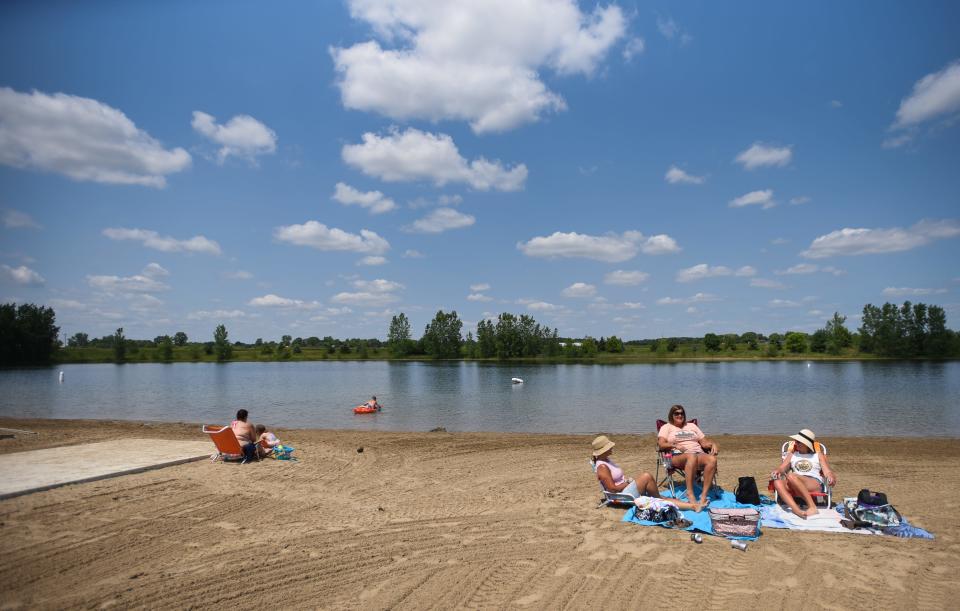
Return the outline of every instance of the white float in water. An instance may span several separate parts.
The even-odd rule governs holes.
[[[521,384],[524,382],[523,379],[522,379],[518,377],[513,377],[512,379],[512,383],[515,384]]]
[[[65,372],[61,371],[59,373],[59,383],[61,383],[61,385],[64,381],[64,373]]]

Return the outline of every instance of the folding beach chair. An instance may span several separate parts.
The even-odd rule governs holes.
[[[597,480],[603,495],[598,503],[597,508],[604,506],[623,505],[633,506],[635,499],[633,495],[623,492],[608,491],[603,486],[603,484],[597,476]],[[596,478],[597,463],[590,459],[589,462]]]
[[[685,472],[672,464],[672,457],[680,452],[670,451],[660,451],[658,443],[655,447],[657,458],[657,468],[655,479],[659,488],[667,487],[670,491],[672,496],[676,498],[675,484],[675,478],[679,475],[681,485],[685,485]],[[714,473],[709,492],[710,498],[717,498],[720,491],[717,481],[718,469]],[[656,427],[657,433],[667,423],[663,420],[657,418]],[[695,476],[694,482],[703,485],[702,478],[702,471]],[[686,422],[698,425],[698,419],[690,419]],[[660,478],[659,473],[662,468],[664,472],[664,477]]]
[[[810,493],[816,505],[820,506],[824,503],[826,508],[832,507],[832,487],[825,481],[821,483],[820,491]],[[791,452],[796,442],[793,441],[783,442],[781,449],[781,460],[785,459],[788,452]],[[774,497],[776,502],[780,503],[779,494],[776,490],[773,484],[773,480],[769,480],[768,491],[774,492]],[[819,450],[825,457],[828,453],[827,449],[824,444],[814,441],[815,450]],[[793,497],[798,500],[802,500],[800,496]]]
[[[242,464],[247,462],[241,445],[235,434],[230,426],[210,425],[205,425],[201,428],[204,433],[209,435],[217,450],[215,454],[211,456],[211,460],[238,461]],[[259,450],[256,454],[259,461]]]

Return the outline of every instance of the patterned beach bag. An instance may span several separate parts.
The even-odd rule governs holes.
[[[726,509],[709,509],[708,512],[714,534],[729,537],[756,537],[759,533],[760,515],[757,510],[748,508],[730,508]]]

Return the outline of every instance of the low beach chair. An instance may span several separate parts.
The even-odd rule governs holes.
[[[810,493],[816,505],[828,508],[832,507],[832,488],[825,480],[821,485],[821,491]],[[792,451],[796,442],[793,441],[783,442],[781,449],[781,460],[785,459],[788,452]],[[826,446],[820,442],[814,441],[815,449],[826,456],[828,453]],[[780,503],[779,495],[773,484],[773,480],[769,480],[768,491],[773,491],[775,502]],[[795,500],[802,501],[801,497],[795,496]]]
[[[634,506],[635,497],[627,493],[608,491],[604,488],[602,483],[596,476],[597,463],[592,460],[588,460],[595,478],[596,478],[602,492],[602,496],[596,508],[607,506],[611,506],[615,505],[630,506]]]
[[[655,445],[657,457],[657,467],[655,479],[659,488],[667,487],[676,499],[675,478],[679,476],[679,484],[685,487],[685,472],[672,464],[673,451],[660,451],[659,445]],[[711,498],[716,498],[719,488],[717,482],[718,468],[714,473],[709,494]],[[656,433],[667,423],[663,420],[656,419]],[[703,487],[702,472],[697,474],[694,480],[695,484],[699,482]],[[686,421],[698,426],[698,419],[693,418]],[[665,475],[660,479],[659,473],[662,468]]]
[[[215,461],[219,459],[225,461],[238,461],[242,464],[248,461],[244,456],[243,449],[235,434],[230,426],[210,425],[203,425],[202,430],[205,434],[209,435],[217,450],[217,453],[211,456],[211,460]],[[257,452],[258,460],[260,453]]]

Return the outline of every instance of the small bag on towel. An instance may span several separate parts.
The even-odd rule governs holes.
[[[737,502],[743,504],[759,505],[761,502],[757,485],[753,476],[746,476],[738,478],[738,485],[735,491],[735,497]]]
[[[760,518],[760,514],[756,509],[742,508],[730,508],[728,509],[709,509],[708,512],[714,534],[730,537],[758,537]]]

